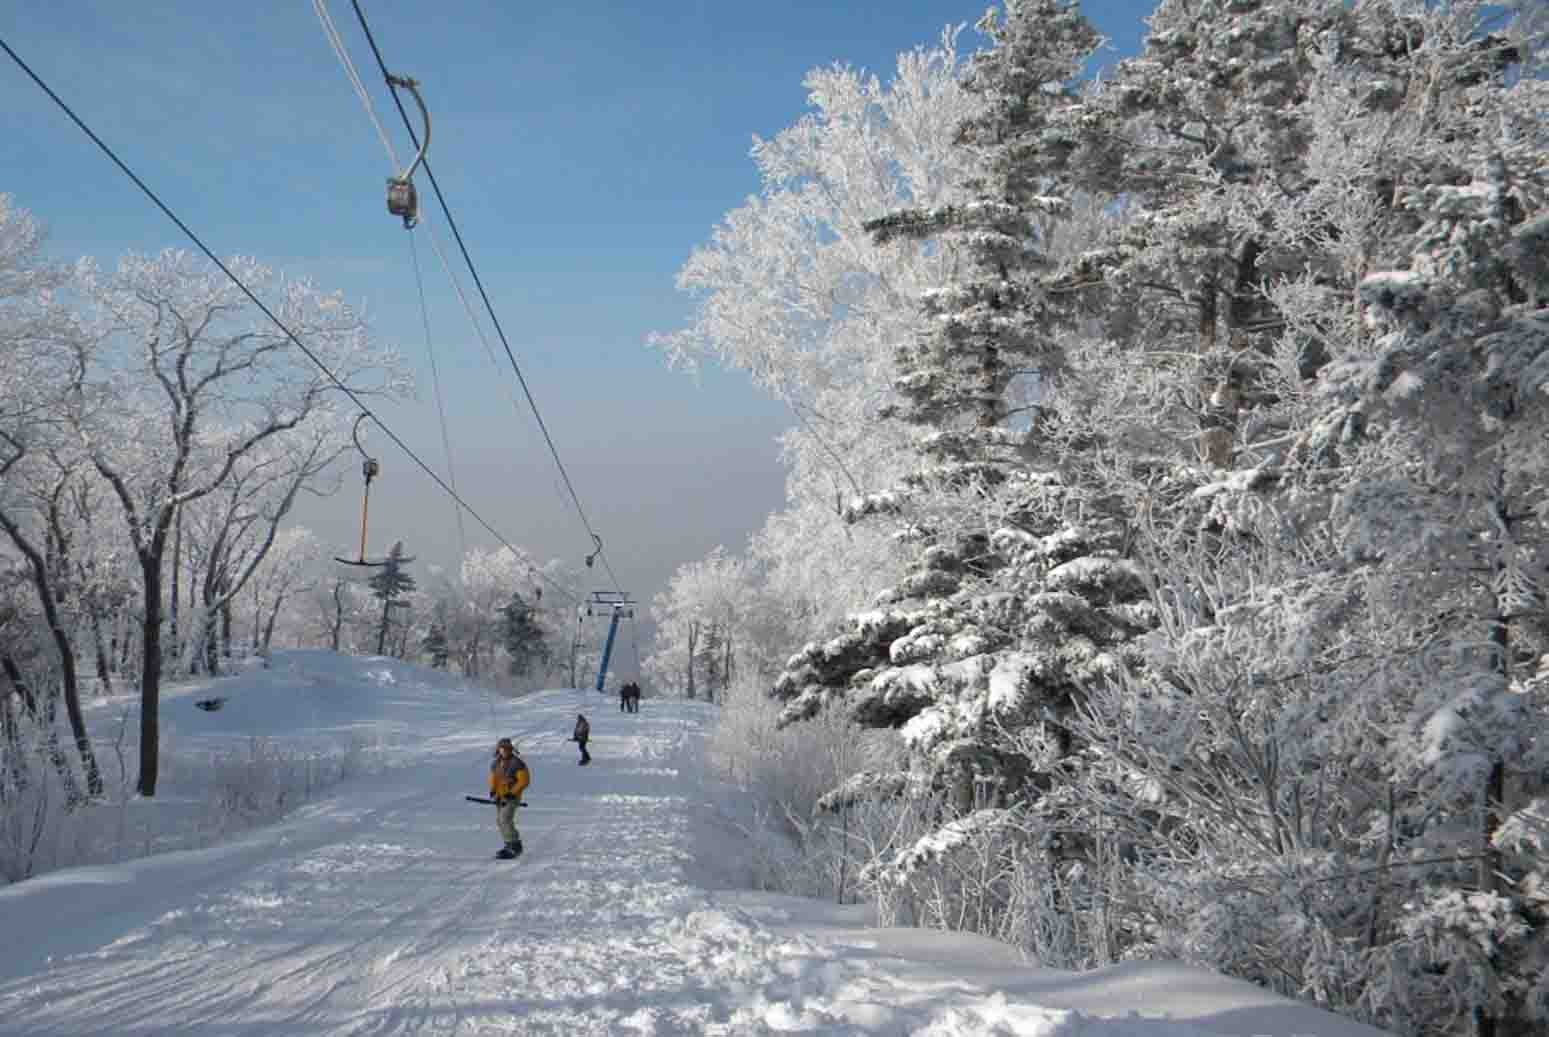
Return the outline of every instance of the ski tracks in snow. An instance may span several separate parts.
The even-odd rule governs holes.
[[[146,1037],[169,1034],[364,1037],[368,1035],[755,1035],[806,1031],[834,1035],[915,1032],[937,1014],[921,1006],[921,995],[873,970],[864,973],[800,934],[777,933],[695,882],[709,862],[693,860],[712,814],[699,777],[702,729],[678,716],[641,714],[594,724],[594,765],[581,769],[559,732],[573,722],[574,694],[555,692],[523,700],[524,722],[515,733],[535,774],[528,807],[517,815],[527,852],[515,863],[491,859],[497,840],[489,811],[460,802],[471,781],[482,783],[482,748],[371,779],[356,796],[269,835],[268,842],[229,855],[227,882],[182,888],[162,880],[160,905],[139,904],[119,929],[106,919],[39,970],[0,981],[0,1034],[32,1037]]]

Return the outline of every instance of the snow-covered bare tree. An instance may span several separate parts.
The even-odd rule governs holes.
[[[363,582],[344,578],[336,572],[330,571],[320,576],[305,601],[309,634],[307,643],[314,643],[336,652],[358,653],[369,650],[363,633],[370,625],[370,614],[375,611],[369,589]]]
[[[847,527],[839,518],[844,499],[889,486],[906,455],[905,430],[879,414],[893,370],[893,347],[914,328],[913,299],[942,276],[948,259],[932,248],[875,249],[863,227],[865,219],[906,205],[934,206],[959,198],[965,157],[952,143],[956,129],[977,102],[958,83],[957,30],[948,30],[937,46],[902,54],[888,81],[844,66],[814,70],[805,79],[811,110],[801,121],[752,148],[763,184],[760,194],[726,216],[708,244],[696,250],[679,275],[679,286],[700,299],[690,327],[652,340],[673,362],[692,367],[708,359],[748,373],[758,385],[789,405],[797,422],[784,438],[789,506],[767,532],[759,563],[771,589],[791,597],[791,611],[812,621],[794,632],[794,645],[812,634],[819,619],[868,599],[895,567],[893,544],[884,533]]]
[[[280,617],[294,600],[314,589],[319,581],[318,570],[325,559],[322,544],[311,531],[303,527],[289,526],[278,531],[271,546],[258,565],[251,580],[252,594],[252,651],[261,654],[268,654]],[[294,637],[299,631],[292,629],[287,633]]]
[[[501,648],[504,622],[502,611],[516,594],[535,608],[543,604],[543,578],[536,563],[527,552],[503,547],[494,549],[472,548],[463,556],[455,574],[437,581],[429,593],[444,611],[444,629],[450,655],[462,673],[473,678],[493,676],[487,665]]]
[[[188,556],[188,577],[198,610],[185,621],[189,667],[213,674],[220,673],[220,660],[233,649],[232,607],[276,544],[299,493],[306,489],[318,489],[336,460],[350,448],[346,432],[336,422],[297,432],[286,441],[271,440],[257,447],[235,467],[221,489],[182,510],[179,526]]]
[[[0,526],[21,558],[36,598],[41,630],[57,655],[54,667],[90,795],[101,794],[103,785],[81,711],[75,640],[65,613],[78,562],[70,549],[80,525],[73,504],[84,476],[83,461],[65,437],[58,421],[69,367],[68,354],[62,343],[70,334],[70,318],[55,301],[54,292],[65,280],[66,273],[47,263],[42,254],[43,230],[29,214],[12,206],[9,196],[0,195],[0,371],[0,497]],[[55,692],[49,687],[43,697],[51,704]]]
[[[680,688],[686,698],[702,695],[712,702],[725,687],[729,658],[733,657],[743,633],[744,601],[754,591],[745,561],[729,556],[724,547],[719,545],[705,559],[680,566],[669,582],[668,588],[656,596],[651,605],[651,617],[656,626],[655,639],[643,666],[660,687]]]
[[[157,777],[165,569],[170,533],[179,509],[213,494],[263,445],[343,420],[341,385],[357,393],[398,392],[404,385],[392,356],[371,344],[359,317],[338,298],[301,281],[278,282],[270,271],[251,259],[236,258],[226,265],[256,294],[269,296],[270,309],[326,369],[326,373],[294,345],[288,334],[263,317],[231,280],[189,254],[170,250],[154,257],[127,255],[111,274],[83,264],[71,288],[82,300],[80,318],[65,346],[70,368],[64,395],[71,405],[61,414],[90,463],[111,488],[139,564],[142,594],[139,792],[154,796]]]

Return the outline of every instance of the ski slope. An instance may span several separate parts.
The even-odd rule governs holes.
[[[167,695],[162,713],[179,761],[259,738],[298,746],[354,737],[373,744],[370,772],[338,783],[278,821],[205,848],[59,871],[0,889],[0,1034],[19,1037],[487,1034],[568,1035],[788,1034],[1079,1037],[1201,1037],[1208,1034],[1367,1037],[1375,1031],[1201,970],[1152,962],[1079,975],[1035,968],[1001,945],[964,934],[864,928],[864,910],[735,889],[746,841],[725,816],[728,790],[704,779],[700,746],[715,709],[698,703],[646,699],[638,714],[620,714],[614,697],[565,689],[501,702],[449,676],[391,660],[276,652],[272,666]],[[490,749],[498,735],[514,736],[535,777],[518,821],[527,852],[516,862],[497,861],[493,808],[464,802],[465,794],[483,794]],[[124,809],[175,817],[200,790],[178,784],[201,772],[175,764],[157,798]],[[579,708],[592,720],[594,764],[582,769],[568,737]],[[195,710],[196,698],[224,696],[219,712]],[[112,708],[96,707],[93,724],[116,724]]]

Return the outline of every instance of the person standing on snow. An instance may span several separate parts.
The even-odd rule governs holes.
[[[516,753],[511,738],[501,738],[497,744],[495,757],[490,767],[489,784],[490,796],[497,804],[497,826],[505,845],[495,856],[500,859],[513,859],[522,853],[523,847],[515,822],[515,812],[521,804],[522,796],[530,781],[530,773],[524,761]]]
[[[591,758],[587,746],[590,730],[589,723],[583,714],[578,714],[573,735],[571,740],[577,742],[581,753],[581,757],[578,763],[583,766],[591,763]]]

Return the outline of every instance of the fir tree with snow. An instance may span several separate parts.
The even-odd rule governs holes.
[[[994,45],[970,62],[965,83],[984,100],[981,112],[961,126],[960,143],[975,157],[965,204],[895,213],[869,224],[881,245],[926,240],[956,257],[954,279],[923,295],[920,333],[898,351],[897,414],[918,429],[919,466],[893,490],[854,501],[850,518],[892,522],[897,538],[916,552],[917,566],[830,639],[810,644],[793,656],[775,686],[788,724],[836,706],[863,726],[898,728],[919,775],[862,775],[826,801],[841,806],[862,793],[935,794],[945,805],[925,834],[877,858],[862,876],[876,888],[938,881],[920,876],[949,874],[951,856],[985,851],[1007,861],[1079,861],[1083,846],[1053,833],[1068,826],[1069,800],[1060,792],[1073,748],[1069,720],[1079,688],[1123,665],[1127,642],[1150,625],[1143,578],[1124,552],[1124,529],[1107,504],[1070,476],[1073,445],[1055,404],[1070,373],[1065,353],[1074,314],[1047,296],[1047,237],[1067,205],[1058,194],[1060,151],[1046,147],[1055,113],[1077,101],[1070,84],[1098,39],[1072,4],[1012,3],[980,24]],[[985,904],[1003,920],[1016,912],[1013,893],[1002,885]],[[949,911],[931,910],[936,924],[948,924]]]
[[[513,593],[509,602],[501,608],[502,628],[502,644],[507,655],[507,672],[514,677],[526,676],[537,666],[545,665],[552,656],[546,633],[537,616],[537,610],[524,599],[520,593]]]
[[[380,656],[386,649],[386,641],[391,624],[393,610],[406,608],[410,605],[406,599],[417,587],[417,580],[406,571],[406,565],[414,559],[405,557],[402,540],[394,543],[379,569],[368,578],[367,582],[373,597],[381,603],[381,611],[377,628],[376,651]]]

